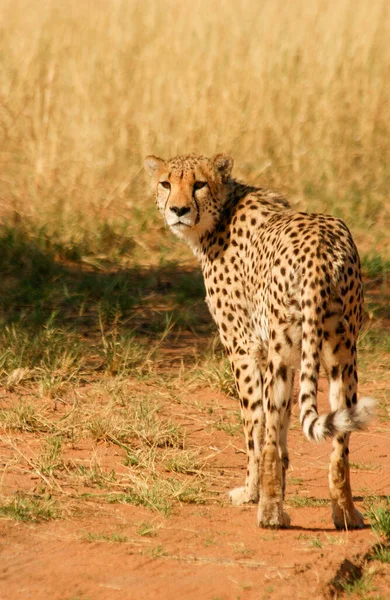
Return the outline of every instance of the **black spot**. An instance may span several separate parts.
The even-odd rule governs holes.
[[[315,425],[317,421],[317,419],[314,419],[311,423],[308,430],[309,437],[313,437],[313,432]],[[306,415],[305,416],[306,418]]]
[[[304,395],[303,393],[300,399],[301,403],[303,403],[307,400],[311,398],[310,394],[305,393]]]
[[[302,419],[302,424],[303,426],[305,419],[306,421],[306,418],[312,414],[312,409],[308,409],[304,415]]]
[[[287,369],[285,365],[281,365],[277,371],[277,374],[276,372],[277,377],[281,377],[281,378],[285,383],[287,380]]]
[[[331,411],[327,416],[324,423],[324,428],[327,434],[332,437],[335,433],[334,418],[335,413]]]
[[[339,367],[340,366],[336,365],[332,367],[331,374],[332,379],[337,379],[339,375]]]

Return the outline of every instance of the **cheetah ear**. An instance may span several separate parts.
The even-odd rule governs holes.
[[[212,158],[212,162],[214,166],[220,173],[224,182],[230,178],[233,165],[233,159],[227,155],[223,154],[217,154]]]
[[[149,176],[155,179],[159,176],[160,173],[166,165],[165,161],[153,155],[148,155],[144,160],[144,167],[147,172]]]

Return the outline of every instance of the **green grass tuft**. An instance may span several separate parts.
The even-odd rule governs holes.
[[[84,540],[88,542],[96,542],[119,543],[124,543],[128,541],[128,537],[117,532],[111,534],[92,532],[87,532],[83,537]]]
[[[307,507],[326,506],[330,504],[330,500],[326,499],[299,496],[295,495],[296,496],[286,497],[286,503],[291,506],[296,507]]]
[[[362,269],[364,274],[369,278],[373,279],[378,277],[383,279],[387,278],[390,272],[390,260],[385,259],[382,254],[374,253],[369,254],[364,254],[361,259]]]
[[[370,520],[373,531],[386,542],[390,543],[390,497],[388,497],[379,504],[375,504],[371,500],[370,505],[366,512],[367,516]]]
[[[23,493],[19,492],[10,500],[6,500],[0,504],[0,516],[26,522],[28,521],[37,522],[46,521],[57,518],[60,516],[58,508],[55,501],[47,494],[41,496],[37,495],[30,496]]]

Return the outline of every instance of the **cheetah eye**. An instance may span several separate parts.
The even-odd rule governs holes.
[[[170,189],[171,188],[171,184],[167,181],[163,181],[159,183],[166,189]]]
[[[193,186],[193,188],[195,191],[200,189],[206,186],[207,184],[207,182],[205,181],[196,181]]]

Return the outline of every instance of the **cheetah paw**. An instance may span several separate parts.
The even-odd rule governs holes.
[[[229,492],[229,496],[231,503],[235,506],[239,506],[246,503],[256,503],[258,500],[258,496],[251,494],[247,488],[245,486],[239,487],[234,489]]]
[[[291,522],[290,516],[287,513],[275,506],[270,509],[268,507],[264,508],[259,507],[258,514],[258,526],[264,528],[271,528],[275,529],[282,528],[287,528],[290,526]]]
[[[364,528],[364,519],[362,514],[355,508],[351,511],[345,511],[338,507],[333,511],[333,522],[336,528],[340,530],[351,529],[360,529]]]

